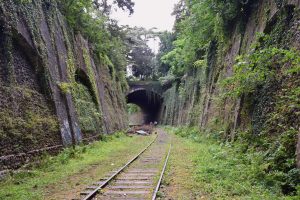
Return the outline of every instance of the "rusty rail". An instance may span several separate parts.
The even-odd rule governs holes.
[[[163,177],[164,173],[166,169],[167,165],[171,150],[172,146],[173,145],[170,145],[168,153],[166,157],[166,158],[163,168],[161,172],[160,177],[155,190],[152,197],[152,200],[155,200],[157,196],[157,194],[159,190]]]
[[[144,153],[156,140],[158,136],[156,136],[152,142],[145,148],[133,158],[128,162],[120,169],[112,175],[100,185],[92,191],[86,196],[81,200],[90,200],[97,195],[100,191],[100,190],[104,188],[112,181],[122,172],[132,163]]]

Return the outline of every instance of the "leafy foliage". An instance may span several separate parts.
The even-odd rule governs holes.
[[[86,133],[96,133],[100,132],[99,128],[103,126],[102,125],[101,120],[102,116],[97,107],[97,104],[92,97],[93,97],[88,88],[82,84],[78,83],[75,83],[72,89],[73,89],[72,94],[74,100],[77,113],[81,129]]]
[[[295,155],[300,123],[299,119],[300,107],[299,97],[300,54],[298,50],[290,48],[290,37],[294,32],[288,31],[295,16],[294,8],[290,6],[284,7],[284,1],[275,1],[280,9],[275,20],[268,24],[264,34],[260,34],[256,43],[249,48],[242,46],[240,50],[245,53],[236,58],[233,75],[223,81],[219,81],[223,76],[223,61],[230,45],[229,36],[233,28],[243,34],[248,15],[258,1],[218,0],[207,0],[195,1],[182,1],[175,8],[176,21],[175,30],[176,37],[171,49],[164,53],[160,61],[169,67],[168,76],[180,77],[181,83],[167,92],[167,97],[176,97],[176,101],[180,102],[179,105],[186,103],[193,106],[193,109],[198,109],[197,104],[193,104],[189,99],[182,102],[178,100],[189,93],[189,89],[182,87],[196,76],[191,76],[195,70],[200,71],[206,70],[206,76],[197,80],[207,80],[199,85],[203,86],[207,83],[213,85],[213,91],[222,95],[212,97],[212,101],[226,110],[227,106],[238,99],[241,106],[240,116],[242,120],[240,127],[244,130],[249,127],[248,131],[237,131],[238,141],[229,145],[235,145],[240,151],[252,155],[259,161],[255,173],[267,187],[280,189],[284,195],[295,195],[299,189],[299,171],[296,166],[296,160]],[[222,141],[230,135],[235,135],[235,131],[231,134],[232,125],[228,122],[223,122],[221,113],[220,119],[217,117],[209,121],[207,127],[212,128],[216,126],[222,130],[217,134]],[[181,107],[171,99],[166,106],[168,115],[173,115],[175,108]],[[200,99],[200,106],[203,105],[201,93],[195,96]],[[228,76],[228,67],[224,72]],[[225,89],[225,97],[221,94]],[[207,114],[203,112],[204,120]],[[172,107],[168,109],[170,102]],[[196,85],[191,88],[196,89]],[[204,91],[210,93],[212,91]]]
[[[166,31],[159,34],[160,43],[159,50],[158,54],[156,55],[157,65],[155,71],[155,72],[158,76],[159,77],[167,76],[168,73],[171,67],[168,63],[164,63],[161,58],[171,51],[174,48],[173,43],[176,38],[174,33],[171,33]]]
[[[164,54],[161,59],[163,64],[170,65],[170,72],[179,76],[182,76],[184,71],[186,71],[193,67],[195,62],[203,59],[207,52],[211,40],[216,40],[220,43],[225,41],[231,30],[233,21],[245,14],[246,7],[249,7],[249,2],[234,0],[228,0],[224,1],[218,0],[204,0],[198,1],[194,0],[190,1],[181,0],[176,7],[175,5],[174,15],[176,15],[176,21],[175,28],[177,37],[173,44],[173,49],[167,53]]]
[[[238,98],[245,96],[250,97],[260,91],[260,88],[268,87],[277,82],[277,92],[272,94],[274,100],[268,103],[274,107],[267,112],[262,113],[265,117],[260,131],[257,136],[251,131],[239,135],[240,139],[245,140],[248,145],[254,148],[264,149],[266,153],[263,158],[264,164],[267,166],[265,170],[266,174],[266,179],[273,178],[268,182],[271,184],[278,184],[281,188],[283,193],[288,194],[292,194],[296,192],[297,183],[299,183],[300,171],[296,169],[296,163],[295,156],[299,123],[299,114],[300,110],[299,93],[300,56],[299,51],[292,49],[286,49],[278,47],[274,43],[270,42],[273,38],[269,35],[260,34],[258,40],[252,47],[253,50],[249,53],[238,57],[237,62],[234,66],[234,75],[224,80],[222,84],[226,90],[226,95],[231,97]]]
[[[154,60],[155,56],[151,49],[150,48],[147,43],[148,43],[149,39],[152,39],[156,37],[156,33],[152,30],[147,30],[144,28],[139,27],[135,27],[133,28],[127,28],[126,33],[127,31],[126,41],[128,54],[127,56],[131,70],[132,70],[133,76],[141,80],[150,79],[154,77],[154,67],[155,69]]]
[[[257,50],[255,50],[251,53],[237,57],[237,64],[234,65],[234,75],[226,79],[223,84],[227,89],[228,93],[226,94],[230,96],[240,97],[241,95],[254,92],[259,85],[263,85],[267,81],[277,76],[278,80],[282,76],[300,72],[300,59],[299,52],[293,49],[289,50],[273,47],[265,48],[261,48],[260,44],[256,43],[253,48]]]
[[[68,23],[74,30],[83,34],[85,38],[89,40],[94,54],[102,64],[109,65],[115,69],[120,77],[119,80],[125,80],[125,68],[127,64],[126,55],[126,49],[125,45],[124,40],[125,35],[122,27],[119,27],[116,21],[109,18],[110,8],[111,10],[112,5],[108,5],[107,0],[98,1],[92,0],[69,0],[65,1],[58,2],[60,9],[66,18]],[[134,4],[131,0],[117,0],[112,3],[124,10],[129,10],[130,14],[134,13],[133,12],[133,8]]]
[[[196,153],[191,152],[195,166],[196,164],[194,175],[191,181],[198,187],[202,187],[202,191],[207,192],[210,198],[215,199],[293,199],[298,199],[300,194],[300,188],[298,188],[298,196],[285,196],[279,191],[283,184],[293,182],[292,179],[296,180],[299,175],[299,170],[295,169],[291,170],[289,174],[285,174],[279,171],[269,172],[270,163],[266,158],[265,153],[252,148],[245,150],[244,148],[248,146],[248,142],[239,139],[235,144],[225,143],[219,143],[219,141],[212,137],[215,134],[211,133],[207,134],[202,132],[197,128],[193,127],[183,127],[173,128],[167,127],[167,130],[183,138],[182,142],[189,142],[189,148],[193,148],[197,149]]]
[[[132,114],[137,113],[141,111],[141,108],[138,106],[134,104],[127,104],[127,108],[128,114]]]

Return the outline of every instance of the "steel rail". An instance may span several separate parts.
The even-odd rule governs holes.
[[[169,149],[164,165],[159,179],[159,180],[155,190],[152,197],[152,200],[155,200],[157,196],[157,194],[159,190],[163,177],[164,173],[166,169],[167,165],[171,150],[172,146],[171,143]]]
[[[91,200],[94,196],[98,194],[99,191],[107,186],[111,181],[115,179],[117,175],[118,175],[122,172],[132,163],[138,158],[140,157],[140,155],[144,153],[156,140],[158,136],[156,136],[150,144],[139,153],[133,158],[128,162],[120,169],[106,180],[99,186],[88,194],[87,196],[82,199],[83,200]]]

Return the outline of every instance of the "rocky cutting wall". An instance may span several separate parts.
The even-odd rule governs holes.
[[[220,44],[215,41],[211,42],[208,52],[206,68],[194,69],[189,72],[179,81],[173,84],[173,87],[164,93],[164,103],[161,115],[162,124],[181,125],[193,125],[201,127],[204,130],[212,132],[218,132],[224,140],[234,140],[238,131],[250,130],[257,135],[268,128],[267,132],[271,133],[270,138],[278,138],[279,143],[286,149],[286,153],[293,156],[294,155],[297,141],[293,138],[284,142],[284,135],[292,134],[288,131],[299,132],[299,108],[295,107],[292,108],[284,105],[295,106],[297,102],[290,103],[288,99],[288,91],[300,89],[299,75],[287,76],[282,75],[278,79],[271,81],[257,89],[254,93],[235,99],[223,96],[224,92],[221,86],[224,79],[232,76],[236,57],[253,51],[252,45],[258,40],[257,32],[269,34],[272,40],[272,44],[282,47],[294,48],[300,51],[300,31],[299,27],[300,15],[300,1],[296,0],[285,1],[261,0],[256,2],[249,11],[248,16],[244,21],[233,26],[233,31],[227,44]],[[300,143],[298,142],[297,152],[298,162],[300,168]]]
[[[79,34],[75,34],[67,25],[56,5],[56,1],[48,0],[36,0],[31,3],[21,3],[21,1],[5,0],[0,2],[0,171],[9,167],[18,167],[29,159],[45,151],[56,152],[62,147],[78,143],[84,140],[93,140],[101,133],[108,133],[125,128],[127,124],[125,108],[125,99],[120,83],[110,75],[108,68],[99,61],[95,61],[89,47],[89,43]]]

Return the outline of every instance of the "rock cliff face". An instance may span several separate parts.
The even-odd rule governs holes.
[[[95,58],[91,52],[89,42],[82,37],[79,33],[75,34],[67,25],[64,18],[57,8],[55,1],[47,0],[36,0],[31,3],[19,3],[21,1],[5,0],[0,2],[0,157],[0,170],[7,168],[4,166],[17,167],[25,161],[46,150],[54,152],[62,147],[78,143],[85,140],[92,140],[102,133],[107,133],[126,128],[128,123],[125,108],[126,104],[124,94],[126,89],[100,60]]]
[[[222,97],[222,92],[221,82],[227,77],[232,76],[236,56],[253,51],[251,45],[255,43],[257,39],[257,32],[265,33],[270,35],[275,43],[282,47],[286,47],[300,49],[300,31],[299,27],[300,17],[300,0],[279,1],[269,0],[260,0],[247,11],[247,18],[233,26],[233,30],[228,44],[222,44],[212,41],[208,51],[207,61],[208,65],[206,69],[194,69],[189,72],[178,82],[173,84],[173,87],[164,93],[164,104],[161,113],[161,119],[164,124],[181,125],[198,125],[204,130],[209,130],[214,131],[221,130],[222,137],[227,140],[234,140],[238,131],[252,130],[253,134],[259,134],[263,129],[267,120],[270,120],[270,114],[275,111],[282,100],[283,91],[288,91],[292,88],[300,88],[299,77],[285,77],[280,80],[277,80],[263,86],[253,93],[238,99],[226,98]],[[274,131],[275,138],[286,130],[277,127],[277,122],[285,124],[298,132],[300,123],[299,108],[291,112],[285,111],[280,120],[273,124],[274,128],[281,131]],[[298,144],[298,164],[300,167],[300,144]],[[294,139],[291,146],[296,146]]]

